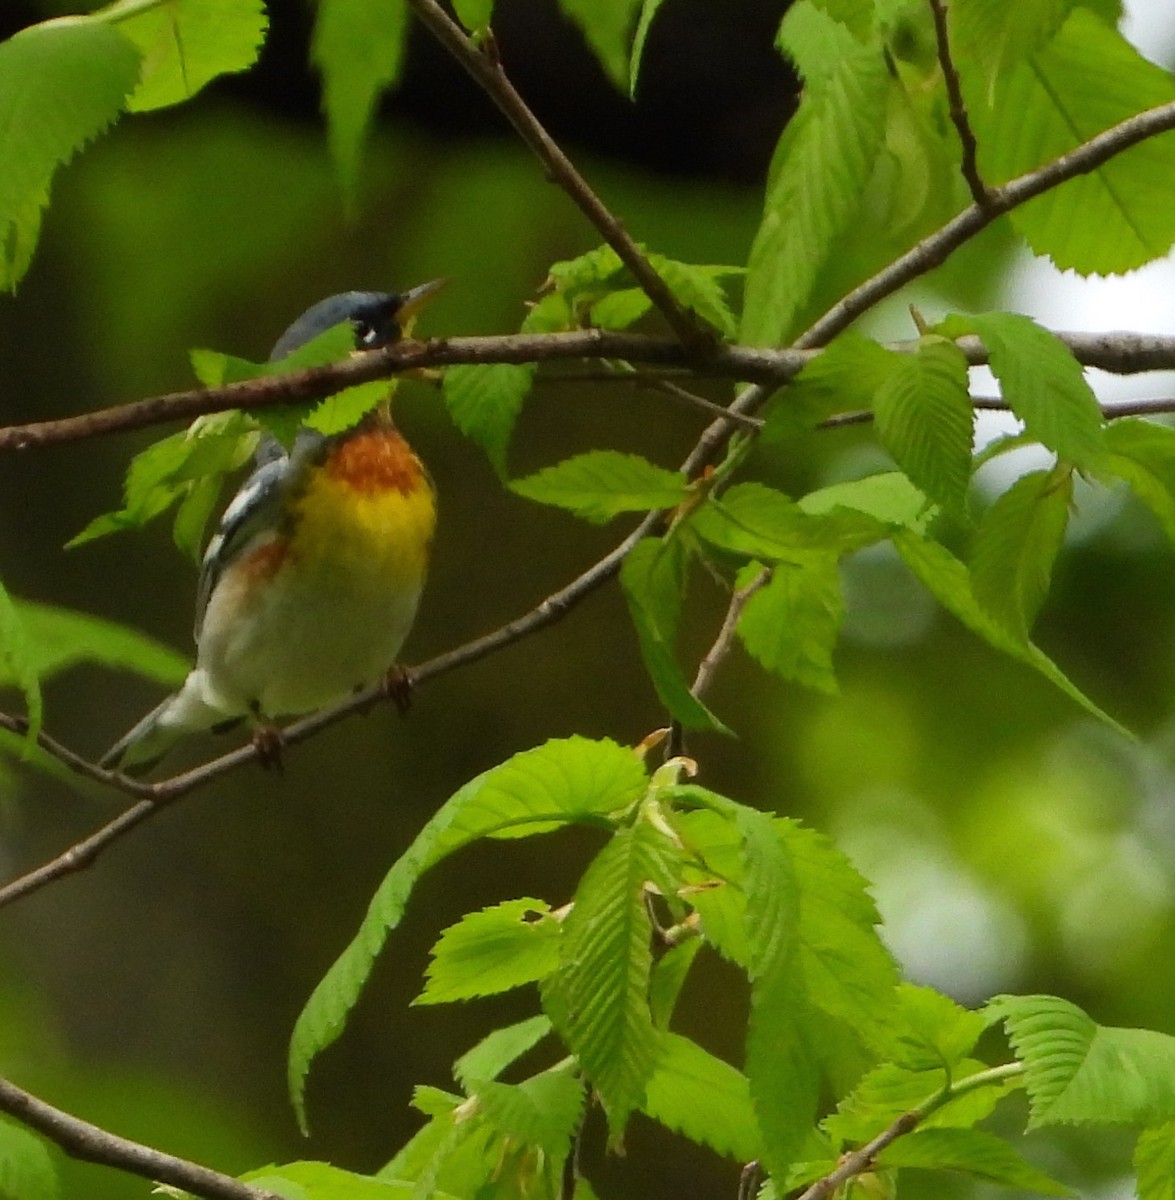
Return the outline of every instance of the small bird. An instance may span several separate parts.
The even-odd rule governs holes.
[[[280,743],[274,719],[313,712],[389,675],[415,616],[424,581],[436,514],[434,490],[426,470],[392,423],[386,400],[354,427],[332,437],[304,429],[288,453],[273,439],[262,441],[256,468],[227,507],[203,557],[195,612],[196,664],[181,687],[131,729],[101,760],[102,767],[136,775],[146,773],[179,741],[191,734],[230,728],[247,719],[254,723],[256,745],[273,758]],[[279,337],[269,359],[278,360],[333,326],[350,321],[358,350],[379,348],[403,337],[416,313],[447,281],[439,279],[402,293],[348,292],[327,298],[306,311]]]

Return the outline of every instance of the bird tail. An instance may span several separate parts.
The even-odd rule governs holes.
[[[145,774],[158,764],[174,745],[193,733],[227,730],[243,719],[243,715],[229,713],[208,703],[199,671],[193,671],[180,691],[170,696],[143,718],[101,758],[99,765],[108,770],[116,770],[133,777]]]

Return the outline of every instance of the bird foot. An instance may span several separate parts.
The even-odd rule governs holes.
[[[385,674],[381,683],[381,689],[385,697],[393,702],[401,716],[406,716],[411,706],[412,700],[411,695],[415,680],[410,670],[396,663]]]
[[[282,756],[284,741],[281,730],[277,726],[269,724],[255,726],[252,737],[252,744],[257,756],[259,764],[266,770],[273,770],[279,775],[284,773],[284,766]]]

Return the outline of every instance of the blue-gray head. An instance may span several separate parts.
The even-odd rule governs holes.
[[[331,296],[310,307],[289,326],[277,341],[270,355],[270,361],[281,359],[330,328],[348,321],[354,326],[356,349],[374,349],[395,342],[403,336],[419,309],[443,287],[448,280],[438,279],[401,293],[350,291]]]

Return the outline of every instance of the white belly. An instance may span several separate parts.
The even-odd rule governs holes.
[[[259,587],[251,587],[241,571],[226,570],[209,602],[202,627],[198,660],[218,708],[235,713],[251,712],[271,718],[309,712],[340,700],[355,690],[375,681],[393,665],[413,622],[423,584],[423,570],[408,569],[412,564],[383,561],[365,561],[356,553],[365,547],[340,545],[338,554],[318,560],[315,571],[291,558]]]

